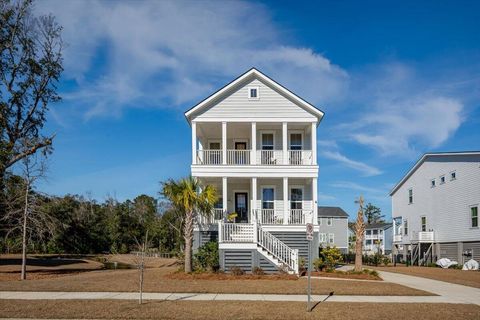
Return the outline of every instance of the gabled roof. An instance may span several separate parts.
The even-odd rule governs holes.
[[[335,217],[348,218],[349,216],[342,208],[338,207],[319,206],[318,209],[318,217]]]
[[[394,225],[392,223],[382,222],[376,222],[378,223],[365,224],[365,229],[384,229],[382,230],[388,229]]]
[[[287,97],[294,102],[317,117],[320,122],[324,115],[324,112],[289,90],[277,82],[255,68],[252,68],[247,71],[223,87],[200,102],[185,112],[185,116],[190,123],[192,115],[209,106],[211,102],[215,101],[222,95],[243,82],[245,80],[251,78],[255,78],[263,82]]]
[[[393,188],[388,195],[392,196],[419,167],[425,162],[427,158],[437,157],[452,156],[461,156],[480,155],[480,151],[465,151],[461,152],[441,152],[425,153],[415,164],[407,173]]]

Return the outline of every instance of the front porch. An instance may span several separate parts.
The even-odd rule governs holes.
[[[316,178],[224,178],[200,178],[203,184],[214,185],[219,195],[219,199],[210,217],[200,217],[200,222],[204,224],[215,224],[219,221],[235,223],[250,223],[256,222],[262,225],[304,225],[308,223],[316,224],[317,216],[314,203],[316,202]]]

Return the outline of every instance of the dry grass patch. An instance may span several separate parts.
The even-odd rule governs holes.
[[[176,271],[175,267],[145,269],[144,292],[173,292],[196,293],[239,293],[292,294],[305,294],[307,280],[303,278],[292,280],[279,279],[274,281],[264,279],[246,280],[242,279],[212,280],[199,279],[194,276],[187,275],[185,279],[173,279],[169,276]],[[26,281],[6,281],[0,282],[0,291],[94,291],[133,292],[138,290],[138,271],[133,269],[124,270],[105,270],[88,272],[57,278]],[[381,282],[344,281],[332,279],[312,279],[312,290],[314,294],[328,294],[333,291],[336,295],[432,295],[431,293],[391,283]]]
[[[447,269],[431,267],[419,267],[415,266],[407,267],[402,265],[394,267],[376,267],[375,269],[383,271],[400,273],[415,276],[423,277],[431,279],[443,281],[477,288],[480,288],[480,271],[466,271],[455,269]]]
[[[447,304],[441,304],[353,303],[343,303],[331,302],[321,303],[310,313],[306,313],[306,304],[297,302],[275,302],[205,301],[148,301],[141,306],[135,301],[103,300],[84,300],[80,301],[58,300],[0,300],[0,314],[4,317],[21,317],[77,319],[91,318],[102,319],[233,319],[346,319],[354,319],[358,320],[369,319],[446,319],[450,318],[461,319],[480,319],[480,307],[475,305]]]

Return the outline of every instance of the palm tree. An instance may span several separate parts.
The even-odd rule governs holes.
[[[162,194],[182,213],[184,222],[183,227],[183,234],[185,242],[185,272],[188,273],[192,272],[192,254],[193,228],[195,220],[198,214],[206,216],[211,215],[214,205],[218,198],[215,188],[210,185],[202,186],[198,179],[190,176],[177,181],[170,179],[162,184]]]
[[[364,200],[362,196],[360,196],[359,200],[355,202],[359,204],[358,214],[357,212],[357,219],[354,228],[356,240],[355,243],[355,271],[362,271],[362,250],[365,228],[363,210],[363,206]]]

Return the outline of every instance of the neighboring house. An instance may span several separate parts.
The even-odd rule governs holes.
[[[384,255],[386,254],[390,254],[392,250],[393,230],[393,223],[379,222],[378,223],[365,224],[365,230],[363,250],[364,254],[374,254],[379,253]]]
[[[234,265],[248,272],[258,265],[266,271],[276,271],[279,267],[286,268],[292,273],[298,272],[299,256],[308,258],[308,243],[306,237],[306,223],[314,223],[313,247],[318,249],[317,188],[318,169],[317,160],[317,127],[323,117],[324,113],[256,69],[252,68],[189,110],[185,114],[192,130],[192,157],[191,174],[204,183],[214,185],[221,196],[211,219],[200,219],[195,229],[194,249],[211,240],[218,240],[221,268],[228,272]],[[234,211],[238,216],[231,221],[226,221],[226,216]],[[315,251],[313,257],[319,255]]]
[[[334,246],[338,248],[345,254],[348,250],[348,214],[344,210],[339,207],[329,207],[319,206],[318,209],[319,238],[320,246],[325,247],[329,246],[332,247]]]
[[[479,222],[480,186],[480,152],[447,152],[443,153],[425,153],[392,190],[390,194],[392,198],[392,215],[394,219],[394,242],[396,249],[404,255],[404,260],[410,255],[413,264],[423,264],[444,257],[463,263],[463,253],[470,253],[476,261],[480,261],[480,235]]]

